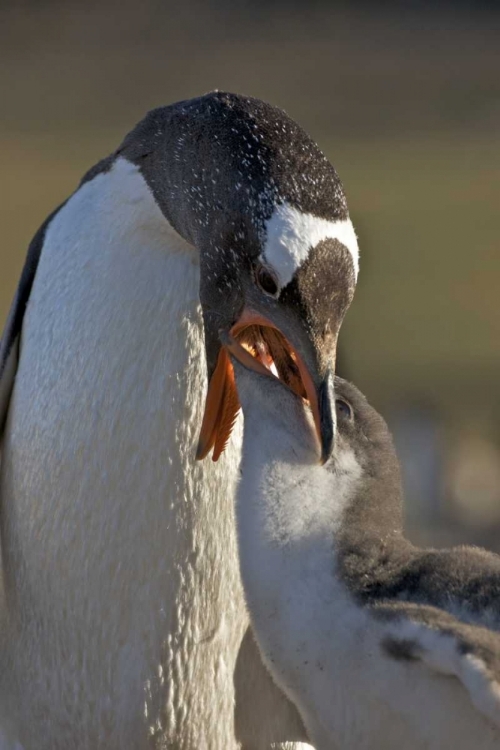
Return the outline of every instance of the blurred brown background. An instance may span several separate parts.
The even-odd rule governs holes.
[[[404,467],[408,496],[408,524],[414,537],[438,542],[474,540],[500,549],[500,184],[500,11],[496,2],[289,2],[171,2],[164,0],[5,2],[0,3],[0,221],[1,229],[0,318],[5,319],[31,237],[47,214],[74,189],[85,170],[117,145],[125,133],[152,107],[220,88],[251,94],[283,107],[313,135],[338,169],[345,185],[362,252],[361,276],[357,296],[343,328],[341,343],[341,373],[354,380],[386,415],[393,426]]]

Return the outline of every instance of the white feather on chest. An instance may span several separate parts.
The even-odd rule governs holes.
[[[81,186],[49,225],[24,324],[19,367],[12,399],[2,461],[2,494],[7,588],[17,593],[9,603],[12,655],[3,668],[3,688],[16,682],[23,697],[16,710],[28,744],[38,737],[40,748],[51,746],[47,712],[64,727],[65,717],[79,716],[79,724],[57,734],[63,748],[79,737],[81,748],[103,746],[111,739],[123,748],[146,746],[148,735],[173,737],[186,720],[186,705],[200,721],[191,723],[183,736],[198,747],[233,747],[232,727],[219,718],[232,713],[234,661],[246,620],[240,587],[234,533],[232,497],[240,453],[241,429],[235,429],[229,448],[217,464],[193,460],[206,390],[203,332],[199,302],[199,255],[166,222],[136,167],[120,158],[110,171]],[[210,722],[214,727],[214,740],[200,744],[197,733]]]

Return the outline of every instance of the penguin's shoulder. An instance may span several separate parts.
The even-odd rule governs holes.
[[[38,230],[30,243],[18,286],[8,316],[0,344],[0,436],[3,431],[7,414],[8,407],[17,369],[20,340],[25,312],[27,307],[42,251],[48,226],[64,204],[64,203],[49,215]]]
[[[49,214],[36,233],[30,243],[18,285],[7,319],[0,343],[0,437],[4,428],[8,407],[17,369],[19,348],[24,318],[49,226],[55,217],[63,208],[66,204],[67,200]],[[99,175],[108,172],[112,167],[119,153],[115,152],[102,159],[89,169],[82,178],[76,191]]]

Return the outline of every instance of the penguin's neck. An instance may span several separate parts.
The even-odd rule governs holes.
[[[271,434],[266,445],[266,430],[263,426],[259,440],[244,441],[242,474],[237,503],[237,514],[241,571],[248,605],[257,635],[265,653],[286,668],[293,669],[297,650],[307,650],[310,658],[332,641],[333,633],[343,632],[361,617],[359,604],[349,592],[349,577],[362,577],[365,563],[369,564],[374,549],[381,545],[385,553],[384,564],[390,564],[393,549],[406,544],[401,535],[399,497],[396,492],[393,526],[387,535],[384,528],[392,498],[380,499],[381,517],[380,524],[375,518],[377,511],[364,511],[370,504],[370,485],[353,451],[347,447],[337,454],[334,465],[328,468],[313,464],[301,464],[288,455],[279,436]],[[272,459],[282,449],[283,457]],[[391,488],[388,480],[386,486],[388,493]],[[246,436],[251,437],[245,423]],[[344,564],[348,565],[347,576]]]
[[[353,453],[345,451],[333,474],[317,464],[304,465],[281,459],[269,460],[273,453],[272,444],[266,447],[265,428],[260,440],[254,444],[254,450],[248,450],[245,441],[241,480],[237,502],[237,514],[241,570],[250,611],[253,618],[257,617],[263,622],[274,620],[278,634],[280,626],[277,621],[298,623],[329,607],[330,601],[335,608],[339,584],[335,576],[336,554],[336,537],[341,527],[344,513],[356,492],[361,470]]]

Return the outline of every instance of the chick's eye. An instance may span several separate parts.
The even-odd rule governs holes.
[[[278,296],[280,289],[277,279],[273,272],[267,267],[259,264],[256,268],[255,275],[256,283],[265,294],[275,298]]]
[[[353,415],[351,406],[347,402],[342,399],[338,398],[336,401],[336,412],[338,418],[351,419]]]

